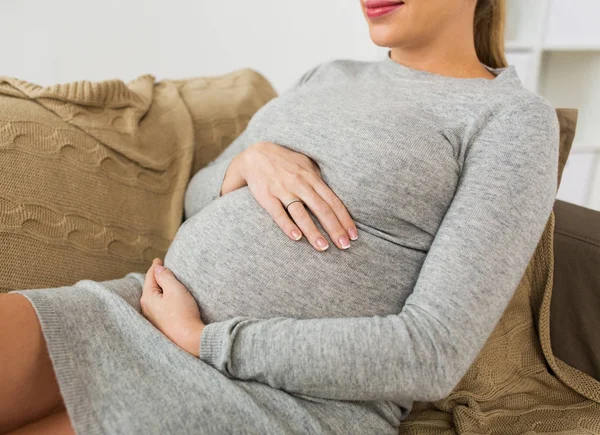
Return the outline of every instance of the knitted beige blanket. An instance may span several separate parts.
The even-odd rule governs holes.
[[[554,238],[555,216],[552,211],[537,248],[516,291],[503,316],[481,352],[462,380],[447,398],[433,403],[416,402],[411,412],[400,428],[400,435],[496,434],[561,434],[565,435],[600,434],[600,382],[555,358],[552,351],[550,337],[550,302],[552,294],[554,263]]]
[[[190,177],[218,155],[246,126],[253,114],[277,94],[267,79],[254,70],[243,68],[218,76],[156,81],[153,75],[145,74],[127,83],[117,80],[72,82],[44,87],[11,77],[0,77],[0,263],[0,294],[15,289],[49,288],[70,285],[82,279],[101,281],[120,278],[131,272],[146,272],[154,257],[163,257],[182,222],[184,193]]]

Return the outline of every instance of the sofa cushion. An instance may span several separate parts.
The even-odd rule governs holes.
[[[96,82],[78,82],[44,87],[7,77],[0,77],[0,280],[0,293],[12,290],[65,286],[86,278],[101,281],[119,278],[130,272],[145,272],[154,257],[163,257],[183,218],[183,199],[186,186],[194,170],[223,149],[244,129],[248,119],[276,93],[264,77],[251,69],[241,69],[222,76],[158,82],[150,75],[144,75],[126,84],[119,80]]]
[[[192,176],[209,162],[217,158],[220,153],[246,128],[250,120],[257,110],[277,95],[276,91],[268,80],[259,73],[248,68],[244,68],[225,75],[218,76],[196,77],[172,81],[176,86],[191,115],[194,129],[195,145],[194,159],[191,172]]]
[[[0,270],[1,291],[69,285],[81,279],[105,280],[120,277],[131,271],[143,271],[153,258],[165,252],[180,223],[183,193],[190,171],[193,152],[193,132],[189,114],[173,84],[155,84],[154,77],[145,75],[127,84],[120,81],[83,82],[45,87],[6,77],[0,81],[0,175],[0,260],[4,266]]]
[[[550,334],[553,354],[565,363],[600,381],[600,316],[600,212],[563,201],[557,200],[554,209],[556,214],[554,287],[552,293],[550,323]]]
[[[572,147],[576,131],[578,116],[578,109],[568,108],[560,108],[556,109],[560,127],[560,141],[558,169],[558,186],[560,186],[562,175]]]

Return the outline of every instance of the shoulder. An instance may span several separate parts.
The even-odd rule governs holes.
[[[520,118],[524,118],[528,119],[532,117],[547,121],[552,121],[557,118],[556,110],[547,99],[532,92],[526,89],[522,89],[521,91],[514,93],[510,99],[506,101],[502,110],[499,114],[498,118],[507,118],[515,122]]]
[[[494,109],[492,118],[498,122],[504,120],[517,121],[522,118],[535,117],[542,117],[547,121],[552,121],[557,117],[555,109],[547,99],[526,88],[521,81],[514,66],[507,67],[506,75],[502,78],[505,79],[496,86],[491,99],[494,105]]]
[[[336,60],[325,60],[327,61],[320,62],[314,65],[303,72],[299,80],[298,79],[298,84],[303,84],[311,80],[316,76],[322,75]]]
[[[552,171],[557,162],[560,146],[560,127],[556,110],[548,100],[524,88],[508,90],[497,102],[490,102],[492,109],[480,121],[477,130],[468,143],[465,152],[465,159],[475,156],[490,156],[496,162],[519,162],[523,165],[546,169]]]
[[[547,138],[554,138],[558,136],[560,128],[556,110],[547,99],[521,86],[499,87],[496,93],[490,100],[491,110],[487,111],[478,124],[478,133],[482,134],[489,131],[498,134],[514,135],[532,133],[542,135]]]
[[[350,59],[339,58],[335,59],[330,59],[319,63],[313,66],[304,72],[299,82],[301,84],[311,81],[313,83],[322,82],[330,80],[338,80],[346,78],[355,77],[358,75],[372,64],[373,62]]]

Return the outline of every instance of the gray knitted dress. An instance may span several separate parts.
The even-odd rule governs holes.
[[[139,302],[144,276],[136,272],[112,281],[83,280],[69,287],[17,291],[29,299],[38,314],[71,422],[79,435],[115,434],[395,434],[415,401],[434,401],[449,394],[473,362],[512,297],[539,240],[555,200],[560,129],[554,108],[545,100],[524,89],[513,66],[492,70],[495,80],[453,78],[409,68],[392,60],[387,58],[373,62],[339,59],[322,63],[307,71],[293,87],[260,108],[242,134],[216,159],[192,178],[185,194],[185,220],[166,254],[165,263],[196,298],[205,324],[198,359],[178,347],[141,315]],[[321,168],[323,179],[342,200],[358,226],[359,237],[348,250],[339,250],[331,241],[329,250],[318,252],[304,238],[296,242],[286,236],[244,186],[219,198],[221,184],[232,157],[257,141],[270,141],[310,156]]]

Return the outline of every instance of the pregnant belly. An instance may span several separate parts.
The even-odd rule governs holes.
[[[206,324],[239,316],[267,318],[280,316],[298,318],[353,317],[394,314],[400,312],[405,300],[412,291],[425,254],[390,242],[359,229],[359,237],[348,250],[340,250],[331,241],[314,216],[313,220],[330,243],[329,250],[317,252],[304,237],[299,241],[293,241],[277,226],[271,217],[256,201],[246,186],[218,198],[182,224],[166,254],[164,263],[190,291],[200,306],[202,318]]]

